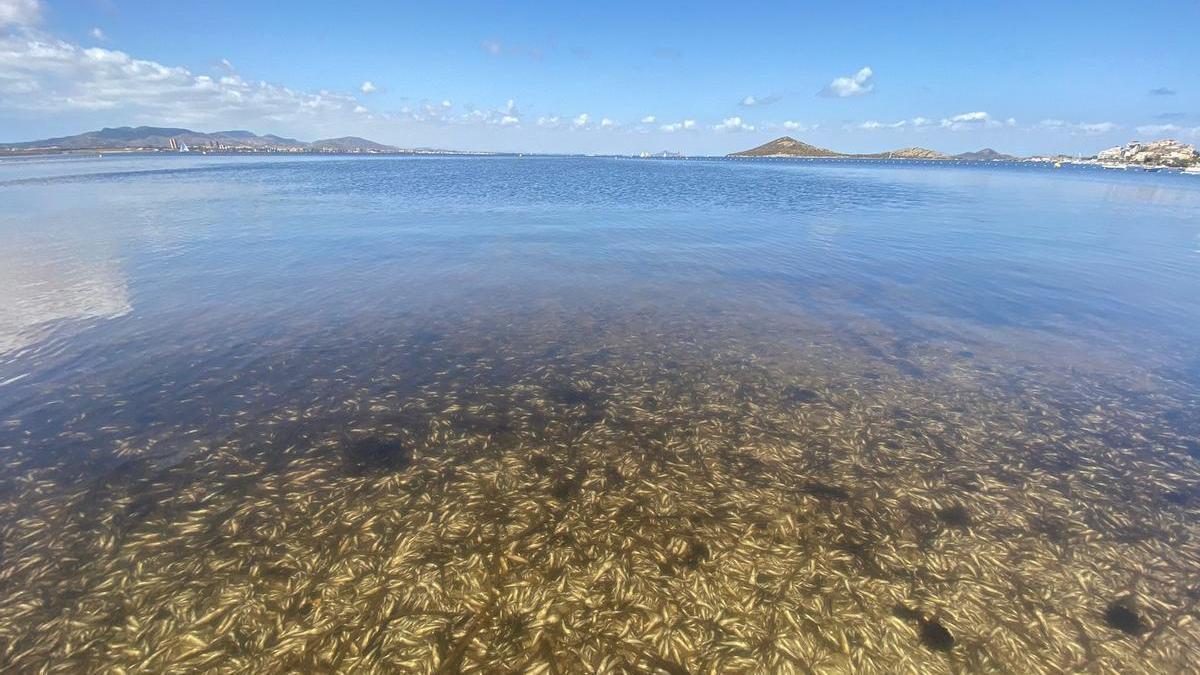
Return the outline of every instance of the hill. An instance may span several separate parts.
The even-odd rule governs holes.
[[[1011,155],[1000,153],[990,148],[985,148],[978,151],[958,154],[953,156],[954,159],[973,161],[1011,161],[1019,159]]]
[[[940,160],[949,159],[949,156],[929,149],[918,147],[909,147],[888,152],[871,154],[857,155],[851,155],[855,157],[870,158],[919,159]]]
[[[751,149],[730,154],[729,157],[789,157],[878,159],[885,158],[942,160],[949,159],[947,155],[924,148],[916,147],[904,148],[889,152],[866,154],[856,154],[842,153],[811,145],[786,136]]]
[[[359,137],[348,136],[344,137],[317,140],[308,145],[313,150],[329,152],[397,152],[397,147],[382,144]]]
[[[785,136],[751,149],[730,154],[731,157],[843,157],[843,154],[808,144],[787,136]]]

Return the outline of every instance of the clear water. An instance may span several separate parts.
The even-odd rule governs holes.
[[[16,670],[555,670],[768,670],[1179,669],[1198,653],[1200,479],[1200,180],[1187,176],[1017,165],[549,158],[208,158],[173,157],[7,160],[0,171],[0,660]]]

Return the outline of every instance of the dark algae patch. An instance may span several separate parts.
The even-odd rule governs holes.
[[[963,505],[954,505],[942,508],[937,511],[937,518],[943,524],[949,527],[963,529],[971,526],[971,517],[969,512]]]
[[[1120,631],[1128,635],[1138,635],[1146,631],[1146,626],[1141,616],[1127,601],[1119,600],[1110,604],[1104,612],[1104,620],[1109,627]]]
[[[783,389],[782,396],[787,401],[796,404],[812,403],[821,400],[821,396],[814,390],[793,385],[789,385]]]
[[[893,615],[907,622],[915,623],[918,633],[918,638],[922,646],[933,651],[942,652],[948,652],[952,650],[955,644],[955,639],[948,629],[940,621],[935,618],[926,617],[921,611],[914,609],[902,603],[898,603],[892,610]]]
[[[342,448],[344,464],[348,473],[360,475],[383,472],[392,472],[406,469],[412,463],[412,450],[399,440],[380,437],[368,437],[347,441]]]
[[[940,622],[935,619],[920,619],[920,640],[924,646],[934,651],[949,652],[954,646],[955,640],[948,629]]]

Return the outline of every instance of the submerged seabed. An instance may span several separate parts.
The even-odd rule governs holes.
[[[870,322],[835,330],[724,309],[644,313],[613,308],[588,314],[546,309],[435,320],[404,333],[353,325],[331,327],[317,338],[282,340],[239,368],[197,356],[154,365],[177,408],[156,413],[181,423],[141,430],[137,410],[163,400],[161,391],[115,392],[85,381],[42,393],[59,404],[4,423],[14,442],[5,454],[0,521],[0,651],[13,672],[318,672],[719,672],[1183,671],[1200,651],[1196,462],[1200,460],[1187,390],[1144,390],[1124,379],[974,354],[938,340],[915,343]],[[64,459],[46,463],[27,428],[48,418],[60,426]],[[223,385],[240,392],[227,409],[206,408]]]

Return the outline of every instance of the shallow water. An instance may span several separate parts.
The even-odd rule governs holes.
[[[0,662],[15,670],[492,671],[723,671],[1181,670],[1200,653],[1200,525],[1200,181],[1190,176],[1015,165],[545,158],[210,158],[169,157],[0,161]]]

